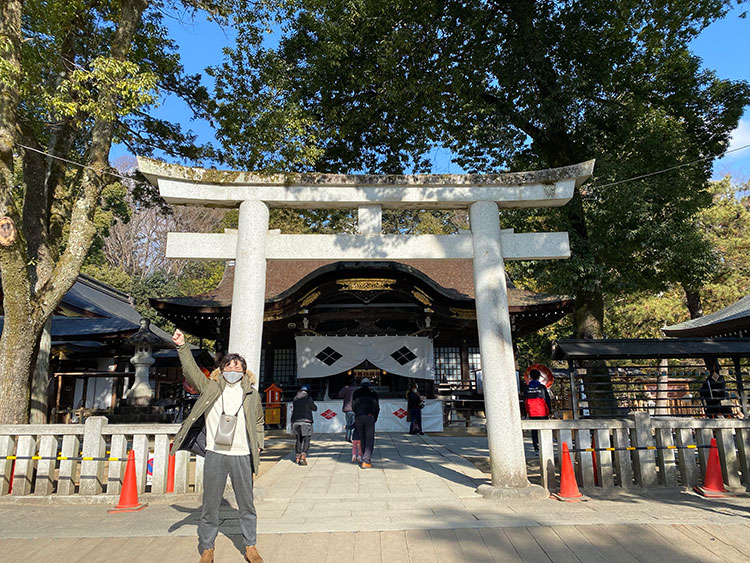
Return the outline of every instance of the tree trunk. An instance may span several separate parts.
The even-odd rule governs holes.
[[[50,375],[49,373],[51,344],[51,316],[45,324],[40,337],[38,353],[36,355],[36,361],[33,373],[31,385],[30,412],[30,424],[46,424],[48,421],[48,406]]]
[[[618,410],[611,378],[605,361],[598,360],[583,361],[580,366],[587,370],[583,380],[590,417],[612,417],[618,415]],[[575,314],[577,338],[586,339],[601,339],[603,335],[603,297],[600,291],[581,291],[576,297],[576,305]]]
[[[28,422],[29,392],[29,375],[31,371],[36,349],[35,344],[39,336],[39,330],[35,328],[28,318],[18,318],[13,315],[9,315],[6,310],[3,331],[0,340],[0,371],[3,375],[0,379],[0,425],[7,424],[22,424]]]
[[[684,288],[686,297],[687,305],[691,319],[699,318],[703,316],[703,312],[701,299],[699,291],[690,289]]]
[[[26,239],[40,233],[19,233],[14,242],[8,246],[0,246],[0,269],[2,274],[4,323],[0,344],[0,424],[15,424],[28,422],[30,380],[42,328],[77,277],[95,234],[93,218],[105,181],[114,126],[112,116],[116,115],[118,94],[103,88],[99,98],[99,110],[102,114],[95,119],[80,191],[81,195],[74,203],[66,248],[46,279],[38,279],[37,270],[26,246]],[[15,193],[14,155],[18,125],[16,112],[19,101],[18,78],[21,74],[20,56],[22,0],[3,0],[0,5],[0,61],[4,68],[5,83],[0,91],[0,216],[10,216],[18,229],[21,224]],[[141,15],[148,4],[147,0],[122,0],[119,20],[113,38],[109,56],[120,61],[125,60],[140,22]],[[36,225],[37,229],[47,229],[49,225]],[[35,189],[26,182],[26,189]]]

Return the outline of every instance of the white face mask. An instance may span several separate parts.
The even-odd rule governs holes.
[[[230,371],[223,371],[222,374],[224,378],[228,383],[233,384],[239,382],[242,378],[243,375],[242,372]]]

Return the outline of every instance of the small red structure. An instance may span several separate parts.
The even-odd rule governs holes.
[[[282,389],[273,383],[263,391],[266,395],[265,418],[265,424],[281,424],[281,407]]]

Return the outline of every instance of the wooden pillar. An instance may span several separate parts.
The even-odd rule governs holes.
[[[735,371],[736,384],[740,400],[741,408],[743,414],[746,419],[748,416],[748,408],[747,399],[744,388],[744,385],[741,367],[741,357],[734,357],[732,358]]]
[[[578,409],[577,393],[575,381],[575,375],[576,369],[575,364],[572,360],[568,360],[568,367],[569,375],[571,398],[571,407],[574,421],[579,418]]]
[[[468,348],[468,344],[465,338],[461,338],[460,353],[461,379],[464,387],[470,387],[471,383],[470,370]]]

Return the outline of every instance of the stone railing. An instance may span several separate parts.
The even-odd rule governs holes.
[[[523,420],[523,430],[539,430],[539,458],[541,485],[551,491],[556,485],[556,476],[559,472],[563,441],[567,443],[572,452],[577,482],[580,488],[602,487],[606,488],[619,487],[624,488],[685,487],[689,488],[702,483],[712,438],[716,438],[724,482],[730,490],[743,491],[750,487],[750,420],[721,419],[651,418],[647,413],[637,412],[624,419],[591,419],[571,421],[553,420]]]
[[[83,425],[12,425],[0,426],[0,495],[23,496],[120,495],[128,454],[132,448],[135,455],[136,481],[139,494],[146,492],[161,494],[166,492],[167,476],[171,441],[179,428],[179,424],[125,424],[109,425],[105,417],[89,417]],[[192,464],[190,452],[178,451],[174,457],[174,493],[188,493],[202,490],[202,457],[197,457]],[[147,465],[150,452],[154,453],[151,483],[147,486]]]

